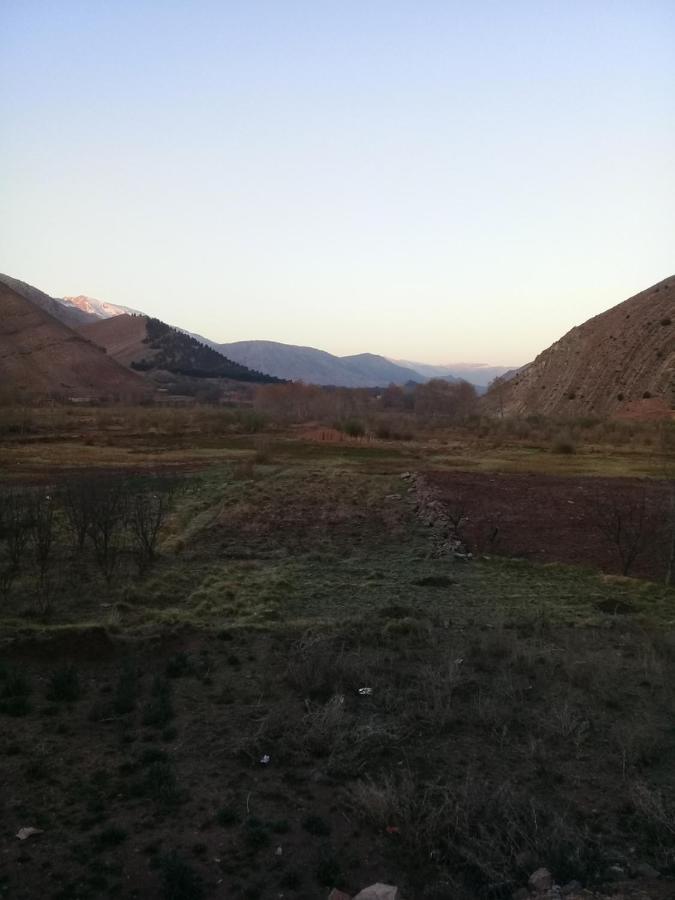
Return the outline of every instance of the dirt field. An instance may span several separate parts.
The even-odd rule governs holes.
[[[564,518],[568,562],[590,561],[580,555],[595,539],[577,508],[585,495],[632,496],[621,480],[446,471],[459,458],[450,445],[305,441],[286,436],[191,431],[127,429],[117,412],[106,429],[40,443],[15,437],[0,448],[0,458],[14,461],[0,495],[50,496],[55,503],[46,577],[39,578],[34,529],[0,605],[0,897],[4,900],[93,900],[101,898],[176,900],[324,900],[334,885],[353,893],[376,880],[399,884],[407,900],[510,900],[540,864],[550,868],[561,885],[574,879],[611,897],[622,878],[622,896],[667,900],[675,883],[675,785],[671,764],[675,743],[674,590],[649,581],[609,577],[576,565],[545,566]],[[171,474],[173,489],[153,563],[139,570],[130,519],[119,517],[108,571],[91,527],[80,545],[63,496],[80,479],[137,490],[139,479]],[[450,504],[462,491],[470,502],[468,531],[491,552],[464,563],[438,552],[437,534],[421,521],[409,471],[424,471]],[[522,497],[539,513],[538,526],[516,531]],[[509,447],[477,463],[513,465]],[[10,560],[8,538],[0,536],[0,572]],[[598,467],[598,455],[576,455],[573,465]],[[541,452],[534,464],[558,466],[560,459]],[[40,829],[24,841],[15,837],[23,827]],[[647,455],[626,459],[640,469]]]
[[[461,528],[471,550],[513,556],[538,562],[557,562],[575,565],[589,565],[610,573],[622,573],[623,566],[616,538],[608,533],[622,520],[625,542],[635,546],[637,554],[628,574],[658,580],[663,578],[667,562],[668,540],[664,524],[669,514],[670,495],[668,483],[655,480],[522,474],[458,472],[430,472],[424,474],[449,510],[465,516]]]

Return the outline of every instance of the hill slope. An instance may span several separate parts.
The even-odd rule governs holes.
[[[404,384],[410,381],[425,382],[426,378],[415,371],[391,362],[384,357],[372,354],[360,354],[352,356],[340,357],[315,348],[284,344],[279,342],[254,340],[221,344],[217,346],[225,355],[244,365],[288,380],[299,381],[321,385],[331,385],[349,387],[386,387],[389,383]]]
[[[11,394],[52,395],[141,399],[151,392],[141,377],[129,371],[44,309],[41,303],[34,302],[12,288],[3,280],[0,284],[0,386]]]
[[[493,410],[500,408],[507,414],[524,414],[537,413],[560,416],[592,415],[597,416],[620,415],[629,411],[637,415],[641,405],[664,412],[675,408],[675,277],[671,277],[574,328],[506,382],[488,394],[484,402]]]
[[[105,349],[109,355],[123,365],[140,372],[150,373],[167,372],[180,376],[198,378],[216,378],[259,383],[274,382],[276,378],[252,370],[235,362],[189,335],[158,320],[145,316],[124,314],[85,325],[80,329],[80,333],[89,340]]]
[[[50,296],[31,285],[7,275],[0,274],[0,282],[69,327],[74,328],[92,321],[95,321],[98,317],[87,311],[76,307],[70,307],[61,300]]]

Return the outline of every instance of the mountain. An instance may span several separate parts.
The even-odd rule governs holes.
[[[4,274],[0,274],[0,283],[10,288],[17,293],[52,316],[70,327],[74,328],[94,320],[98,317],[78,307],[71,307],[65,304],[58,298],[51,297],[33,286]]]
[[[246,366],[289,380],[316,384],[349,387],[386,387],[389,383],[404,384],[410,381],[423,382],[428,379],[413,370],[396,364],[379,355],[362,354],[340,357],[315,348],[285,344],[271,341],[253,340],[214,345],[227,356]]]
[[[465,380],[479,387],[485,387],[496,377],[501,376],[510,369],[504,366],[492,366],[481,363],[462,363],[435,365],[406,360],[393,360],[398,364],[412,368],[428,378],[442,378],[451,382],[461,380]]]
[[[15,289],[7,282],[15,280],[4,277],[0,281],[0,387],[14,397],[23,394],[140,400],[152,393],[143,379],[125,368],[49,312],[47,300],[53,299],[41,293],[34,300],[22,292],[27,286],[20,282],[21,291]]]
[[[675,408],[675,277],[671,277],[624,301],[573,329],[507,380],[489,392],[483,401],[489,409],[507,414],[523,414],[538,413],[557,416],[669,416]]]
[[[156,319],[141,315],[123,314],[84,325],[80,329],[80,334],[101,347],[118,362],[136,371],[146,373],[152,377],[161,373],[168,373],[185,378],[231,379],[237,381],[264,383],[274,382],[279,380],[251,369],[231,360],[193,337]]]
[[[86,315],[88,321],[93,321],[117,316],[125,314],[142,314],[138,311],[125,306],[113,304],[83,295],[59,298],[59,302],[68,309]]]

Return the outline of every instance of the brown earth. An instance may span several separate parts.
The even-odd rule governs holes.
[[[598,520],[615,509],[633,524],[644,496],[645,510],[642,547],[629,574],[659,580],[664,577],[667,555],[667,537],[664,525],[669,508],[669,486],[667,482],[653,480],[520,474],[462,472],[428,472],[424,476],[447,508],[453,513],[463,512],[466,519],[461,529],[471,551],[520,557],[539,562],[590,565],[609,573],[621,573],[622,567],[616,544],[607,537]]]
[[[4,283],[0,283],[0,382],[2,386],[18,393],[37,394],[55,394],[104,398],[116,397],[139,401],[150,393],[150,389],[143,379],[126,369],[77,333]]]
[[[151,358],[155,352],[144,342],[147,337],[147,317],[123,314],[84,325],[78,329],[80,334],[93,343],[105,349],[108,354],[124,366],[130,366],[133,361]]]
[[[493,412],[510,414],[537,414],[572,417],[581,416],[606,416],[618,413],[628,405],[644,399],[656,398],[661,401],[656,414],[662,415],[663,407],[672,412],[675,402],[675,277],[671,277],[574,328],[506,382],[490,392],[483,403]]]

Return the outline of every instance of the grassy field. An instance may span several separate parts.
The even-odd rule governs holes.
[[[408,900],[510,897],[539,865],[549,866],[561,884],[576,879],[588,887],[623,878],[645,887],[640,868],[649,863],[661,872],[661,892],[675,873],[675,781],[670,762],[675,745],[675,594],[672,588],[581,568],[503,558],[455,559],[419,514],[417,494],[406,472],[450,469],[659,476],[664,464],[652,444],[578,446],[573,455],[459,430],[404,441],[320,440],[300,428],[265,430],[234,414],[224,423],[148,421],[76,410],[72,418],[11,430],[0,443],[5,495],[26,485],[55,497],[82,476],[113,480],[159,473],[171,476],[168,512],[162,523],[156,559],[142,567],[125,532],[105,572],[94,543],[77,548],[63,508],[56,509],[47,575],[40,580],[32,542],[0,608],[0,764],[3,774],[0,841],[0,898],[144,897],[318,898],[335,886],[354,891],[377,880],[399,884]],[[22,826],[41,829],[24,842],[14,836]]]

